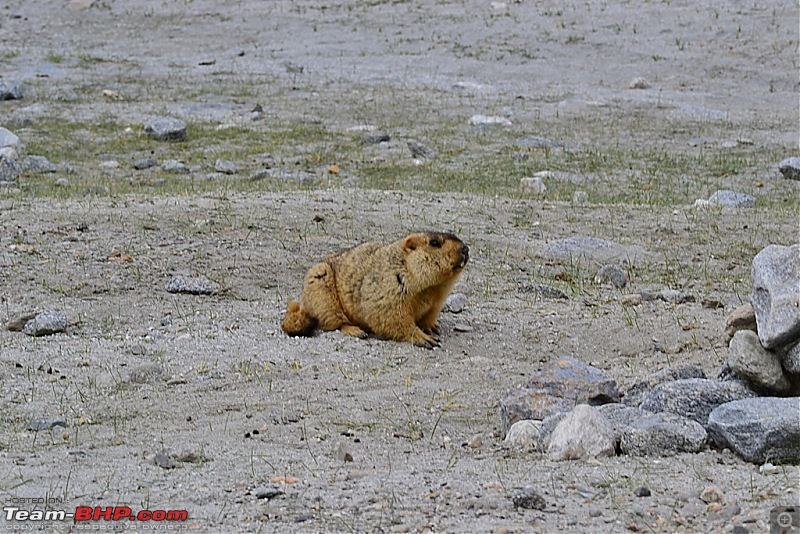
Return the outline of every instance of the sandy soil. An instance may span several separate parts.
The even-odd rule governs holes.
[[[0,330],[0,498],[12,504],[48,496],[53,507],[110,506],[188,511],[188,528],[204,532],[732,532],[735,526],[767,532],[770,508],[798,502],[798,467],[788,465],[768,474],[722,450],[663,458],[618,457],[586,462],[559,462],[502,448],[499,401],[541,363],[568,354],[605,370],[623,389],[663,367],[694,364],[713,377],[727,356],[721,335],[726,314],[748,297],[750,259],[763,245],[796,243],[798,190],[767,164],[719,179],[718,186],[754,189],[768,208],[698,210],[681,205],[583,204],[526,198],[488,187],[486,194],[370,190],[358,186],[358,162],[339,162],[354,178],[277,191],[222,188],[197,194],[35,195],[28,190],[0,192],[0,292],[4,317],[35,310],[63,310],[71,321],[67,333],[37,338]],[[752,3],[606,2],[276,2],[237,1],[127,2],[87,1],[8,2],[0,8],[1,75],[29,83],[27,99],[0,105],[23,142],[41,138],[40,121],[141,123],[156,113],[181,112],[192,121],[214,124],[248,120],[253,102],[264,103],[266,119],[252,129],[303,119],[340,130],[364,124],[402,123],[401,136],[435,139],[438,124],[467,120],[472,114],[509,115],[522,135],[526,121],[540,121],[590,146],[635,145],[693,151],[744,137],[753,158],[767,150],[797,154],[797,6]],[[471,245],[471,261],[456,288],[469,299],[462,314],[443,314],[443,348],[431,351],[377,339],[356,340],[334,333],[289,340],[278,328],[286,303],[299,294],[304,271],[328,252],[369,239],[391,240],[424,227],[453,231]],[[629,292],[677,289],[696,299],[680,305],[654,300],[630,308],[619,303],[623,292],[593,280],[600,262],[547,259],[546,243],[569,236],[595,236],[647,251],[629,270]],[[173,295],[164,288],[173,275],[205,275],[223,288],[214,296]],[[545,511],[514,509],[507,495],[524,485],[533,487],[547,500]],[[99,153],[92,161],[64,161],[72,181],[101,174]],[[560,287],[569,299],[545,299],[525,289],[538,283]],[[62,418],[68,426],[31,433],[29,422]],[[725,495],[721,505],[707,505],[698,494],[713,485]],[[120,104],[96,97],[103,87],[131,97]],[[627,89],[635,77],[648,79],[651,90]],[[286,146],[285,155],[307,154],[304,147]],[[75,524],[51,524],[58,531],[77,531]],[[704,299],[722,302],[724,309],[703,306]],[[699,149],[686,141],[708,136]],[[651,489],[650,497],[635,496],[641,486]],[[199,86],[206,96],[186,96]]]

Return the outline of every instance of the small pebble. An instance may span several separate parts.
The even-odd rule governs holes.
[[[635,495],[638,497],[647,497],[651,496],[651,491],[646,487],[640,487],[635,491]]]
[[[515,507],[527,509],[544,510],[546,506],[546,500],[530,486],[517,490],[510,495],[512,502]]]

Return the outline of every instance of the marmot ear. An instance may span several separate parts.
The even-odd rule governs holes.
[[[417,248],[418,244],[418,240],[416,235],[412,234],[407,237],[403,242],[403,248],[404,252],[409,253]]]

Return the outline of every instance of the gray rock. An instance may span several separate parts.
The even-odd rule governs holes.
[[[669,412],[689,418],[705,426],[709,413],[719,405],[732,401],[757,396],[754,392],[738,381],[728,381],[722,382],[706,379],[692,378],[663,383],[657,386],[650,392],[640,406],[641,409],[653,412]]]
[[[551,299],[568,299],[569,297],[567,293],[558,288],[541,284],[529,286],[522,286],[521,291],[528,293],[533,293],[542,298]]]
[[[753,291],[750,301],[755,311],[758,333],[762,346],[767,349],[774,349],[786,346],[800,339],[800,244],[789,246],[771,245],[761,250],[753,259],[752,268]]]
[[[43,420],[32,420],[28,426],[28,430],[34,431],[47,430],[51,430],[58,426],[65,428],[68,426],[65,418],[61,417],[55,419]]]
[[[780,162],[779,166],[779,170],[785,178],[793,180],[800,180],[800,157],[792,157],[784,159]]]
[[[732,311],[727,318],[725,332],[726,342],[728,345],[737,331],[744,330],[749,330],[757,333],[757,326],[755,312],[751,304],[747,303]]]
[[[573,195],[572,202],[576,204],[584,204],[588,202],[588,195],[586,192],[582,191],[575,191]]]
[[[740,330],[734,336],[730,344],[728,363],[731,369],[740,377],[757,390],[764,391],[774,394],[780,394],[788,392],[790,388],[790,384],[783,372],[779,354],[763,348],[756,333],[748,330]]]
[[[218,159],[215,163],[214,170],[223,174],[232,175],[237,173],[237,168],[234,162]]]
[[[456,314],[463,311],[467,304],[467,297],[462,293],[451,293],[446,300],[444,308],[445,311]]]
[[[27,171],[37,173],[52,173],[57,171],[57,167],[53,164],[44,156],[28,155],[23,160],[23,168]]]
[[[800,375],[800,342],[786,348],[781,359],[784,370],[793,375]]]
[[[544,250],[545,257],[559,259],[572,260],[587,259],[605,263],[626,261],[633,264],[647,255],[645,250],[637,246],[624,246],[615,242],[593,237],[572,237],[553,241],[547,244]]]
[[[133,164],[134,169],[139,170],[143,170],[151,168],[157,166],[158,164],[156,159],[151,157],[135,160]]]
[[[550,362],[533,373],[531,379],[525,387],[514,391],[501,401],[501,414],[504,436],[516,421],[528,419],[542,420],[551,415],[571,410],[575,405],[582,403],[593,405],[599,405],[611,402],[618,402],[620,397],[615,381],[605,376],[600,370],[571,357],[565,357],[558,360]]]
[[[584,403],[573,408],[555,428],[551,434],[547,450],[548,457],[554,460],[566,460],[585,459],[606,456],[613,456],[616,448],[616,440],[613,434],[611,425],[597,409]]]
[[[22,331],[25,325],[31,320],[35,318],[37,314],[34,312],[23,312],[25,313],[18,314],[9,318],[6,324],[7,330],[12,331]]]
[[[48,335],[65,331],[67,326],[67,317],[63,312],[47,311],[38,314],[24,325],[23,331],[26,335],[37,337]]]
[[[504,444],[510,447],[522,450],[533,450],[537,448],[540,438],[540,429],[543,422],[532,420],[520,420],[511,425],[504,440]]]
[[[596,283],[600,283],[609,282],[617,288],[624,288],[628,282],[628,277],[626,272],[618,266],[614,264],[609,264],[602,267],[595,276]]]
[[[650,416],[651,412],[643,410],[620,403],[610,403],[597,407],[598,411],[604,416],[611,426],[616,444],[621,439],[621,435],[624,429],[631,425],[636,421],[642,418]]]
[[[187,127],[185,123],[178,119],[170,117],[160,117],[149,122],[145,127],[145,131],[152,139],[160,141],[184,141],[187,137]]]
[[[172,293],[179,293],[199,295],[212,295],[218,292],[220,288],[219,285],[211,281],[204,277],[193,277],[189,278],[181,276],[174,276],[166,286],[166,291]]]
[[[161,168],[166,172],[174,174],[187,174],[190,172],[184,163],[174,159],[170,159],[163,162]]]
[[[708,200],[709,204],[718,205],[736,208],[755,208],[755,198],[750,195],[728,190],[717,190]]]
[[[21,82],[14,80],[6,80],[0,79],[0,100],[18,100],[23,98],[24,94],[24,86]]]
[[[362,137],[362,141],[366,144],[378,144],[384,142],[389,142],[391,138],[389,134],[385,132],[380,131],[366,132]]]
[[[694,366],[686,366],[678,368],[666,368],[659,371],[642,381],[636,383],[627,390],[623,398],[623,404],[631,406],[638,407],[655,387],[663,383],[686,379],[695,378],[703,379],[706,378],[705,374],[702,369]]]
[[[276,485],[260,488],[253,491],[253,494],[257,500],[265,499],[270,500],[274,498],[279,496],[284,495],[284,491],[280,489],[280,487]]]
[[[10,147],[15,148],[19,146],[20,142],[19,138],[14,134],[10,131],[5,128],[0,127],[0,148]]]
[[[698,453],[707,441],[707,434],[704,428],[696,421],[671,413],[656,413],[634,421],[623,430],[620,440],[620,448],[623,453],[635,456],[664,456],[684,452]]]
[[[718,447],[728,447],[747,461],[757,463],[797,460],[800,456],[800,397],[779,398],[773,397],[761,397],[735,401],[721,405],[711,412],[708,422],[708,434]]]
[[[0,155],[0,183],[5,182],[10,184],[14,184],[17,182],[22,170],[15,160]]]
[[[526,486],[511,493],[509,496],[514,506],[520,508],[538,510],[544,510],[546,506],[546,502],[544,498],[530,486]]]
[[[436,152],[432,149],[425,145],[417,141],[413,140],[408,140],[407,144],[412,154],[412,158],[423,159],[432,159],[436,156]]]
[[[678,290],[668,289],[663,289],[657,296],[660,300],[671,303],[676,304],[683,304],[689,302],[695,302],[696,298],[692,295],[684,293]]]
[[[59,187],[67,187],[70,185],[69,180],[63,177],[59,177],[55,182],[55,185]]]

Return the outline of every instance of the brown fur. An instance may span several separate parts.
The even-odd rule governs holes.
[[[310,336],[317,327],[325,331],[339,330],[348,335],[364,338],[369,332],[386,339],[410,342],[428,348],[438,347],[438,340],[433,336],[439,333],[437,319],[446,299],[468,260],[468,247],[454,235],[446,233],[426,232],[412,234],[402,240],[391,243],[369,242],[330,255],[307,271],[300,303],[291,300],[282,324],[283,331],[292,336]]]

